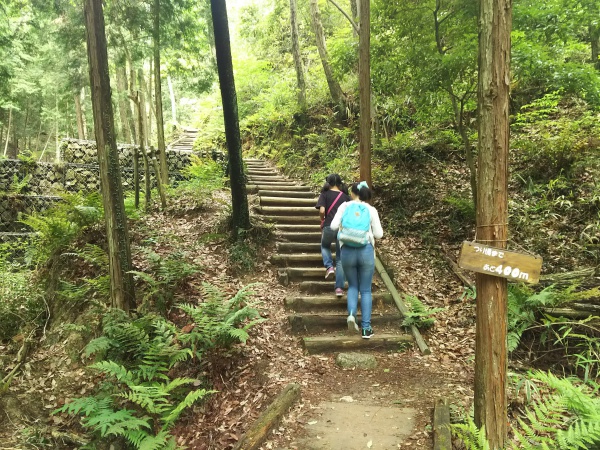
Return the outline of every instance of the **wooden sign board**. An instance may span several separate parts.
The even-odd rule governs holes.
[[[459,256],[458,264],[461,268],[472,271],[504,278],[514,281],[526,282],[534,284],[539,282],[540,275],[542,264],[542,258],[536,256],[509,251],[491,247],[475,242],[464,241]]]

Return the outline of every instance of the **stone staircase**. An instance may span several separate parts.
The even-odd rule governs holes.
[[[248,192],[259,194],[260,203],[255,210],[275,225],[276,253],[271,256],[271,263],[277,266],[280,282],[289,287],[290,294],[285,300],[285,307],[290,312],[288,318],[292,332],[301,336],[306,349],[310,354],[355,350],[397,350],[414,342],[412,335],[404,333],[401,323],[401,316],[389,293],[378,276],[374,277],[373,294],[372,325],[376,334],[370,339],[362,339],[358,332],[348,332],[346,322],[346,296],[339,298],[334,295],[334,281],[325,281],[320,246],[321,236],[319,214],[315,206],[317,198],[311,188],[299,182],[286,178],[264,161],[256,159],[245,159],[248,181]]]

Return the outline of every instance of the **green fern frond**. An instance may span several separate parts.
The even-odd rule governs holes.
[[[113,361],[103,361],[92,364],[90,367],[97,370],[98,370],[110,376],[112,376],[118,380],[128,385],[136,384],[138,381],[134,374],[123,366]]]
[[[184,400],[179,403],[164,419],[164,427],[168,428],[168,427],[174,423],[183,411],[187,408],[192,406],[196,401],[200,400],[216,391],[201,389],[197,389],[199,390],[192,391],[187,394]]]
[[[112,435],[116,436],[123,435],[123,431],[136,431],[145,428],[151,430],[151,425],[148,423],[149,419],[135,417],[136,411],[125,409],[121,409],[89,416],[82,420],[82,424],[87,427],[99,432],[102,437]]]
[[[109,350],[112,345],[112,341],[106,336],[102,336],[92,340],[88,343],[84,349],[84,357],[88,357],[94,354],[105,352]]]

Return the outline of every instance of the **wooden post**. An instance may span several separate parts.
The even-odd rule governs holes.
[[[507,193],[509,136],[510,40],[512,20],[511,0],[480,0],[479,28],[478,131],[478,171],[477,240],[483,244],[498,248],[505,248],[507,237],[508,208]],[[507,432],[507,413],[506,390],[507,366],[507,280],[491,275],[476,273],[477,297],[476,320],[475,391],[474,403],[476,424],[480,427],[484,426],[491,449],[496,450],[504,448]]]
[[[360,8],[359,47],[359,87],[360,107],[359,140],[360,180],[366,181],[369,187],[372,188],[371,175],[371,92],[370,69],[370,1],[360,1]]]
[[[102,0],[85,0],[85,19],[87,35],[87,47],[94,125],[97,149],[108,246],[111,300],[112,306],[126,311],[135,306],[135,297],[127,222],[125,211],[116,141],[115,136],[108,61]]]

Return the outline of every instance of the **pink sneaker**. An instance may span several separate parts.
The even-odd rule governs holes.
[[[339,297],[341,297],[345,294],[344,293],[343,289],[339,288],[336,288],[335,291],[336,296]]]
[[[326,281],[328,279],[333,275],[335,275],[335,269],[332,267],[328,267],[326,271],[325,277]]]

